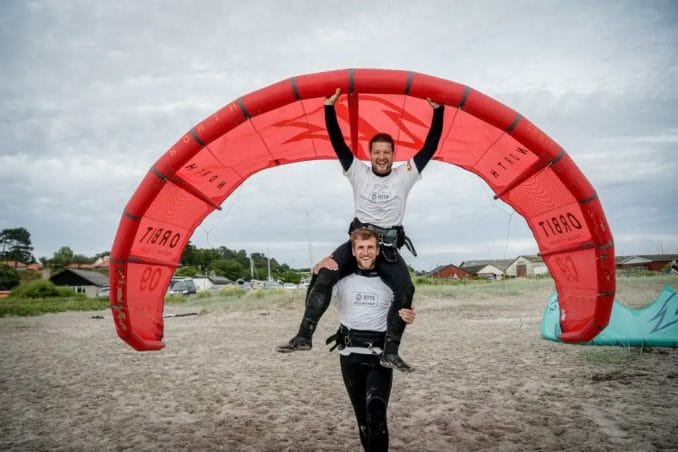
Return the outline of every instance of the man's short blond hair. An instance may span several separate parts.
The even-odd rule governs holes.
[[[353,244],[355,240],[368,240],[372,238],[376,240],[378,246],[378,236],[374,231],[364,228],[353,229],[350,236],[351,238],[351,243]]]

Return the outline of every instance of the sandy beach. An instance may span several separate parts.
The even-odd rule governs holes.
[[[222,307],[216,302],[166,306],[166,313],[198,312],[191,316],[166,318],[164,351],[137,353],[117,337],[109,311],[60,313],[28,318],[0,318],[0,450],[236,450],[240,451],[361,450],[353,414],[340,377],[337,352],[329,353],[323,341],[338,325],[333,306],[320,324],[311,352],[284,355],[273,352],[274,346],[293,335],[303,307],[303,293],[289,294],[293,301],[265,303],[257,299],[259,307],[245,310]],[[419,288],[415,299],[418,315],[416,324],[408,329],[401,353],[418,370],[411,374],[396,374],[389,412],[392,451],[541,450],[678,450],[678,349],[632,349],[561,344],[540,338],[539,321],[553,287],[549,280],[527,285],[503,285],[501,291],[491,286],[452,291],[436,288]],[[641,305],[653,300],[667,281],[678,288],[678,278],[619,280],[618,299],[628,305]]]

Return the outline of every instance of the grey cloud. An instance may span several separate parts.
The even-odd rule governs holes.
[[[196,123],[239,96],[293,75],[347,67],[381,67],[410,69],[471,85],[522,113],[566,149],[598,190],[617,240],[628,250],[652,251],[660,236],[664,247],[678,251],[673,203],[676,196],[674,140],[659,142],[656,137],[675,136],[677,66],[673,55],[678,44],[677,9],[673,2],[582,2],[548,3],[532,1],[504,2],[388,2],[388,8],[378,3],[336,1],[246,2],[199,1],[189,7],[183,2],[93,2],[55,1],[3,2],[0,6],[0,53],[5,63],[0,78],[0,134],[9,138],[0,146],[0,227],[26,226],[33,235],[37,255],[48,255],[61,246],[70,245],[78,252],[93,254],[110,246],[122,209],[151,164]],[[267,244],[279,260],[308,261],[308,242],[317,258],[344,239],[353,208],[350,190],[335,162],[313,163],[258,174],[249,180],[197,229],[194,240],[201,244],[222,245],[233,247]],[[483,182],[473,175],[459,175],[451,168],[435,169],[433,164],[413,191],[405,222],[422,254],[407,261],[421,269],[463,258],[502,257],[505,251],[536,250],[536,244],[523,220],[492,198]],[[350,17],[336,15],[345,10],[354,11]]]

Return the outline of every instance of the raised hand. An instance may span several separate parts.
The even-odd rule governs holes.
[[[436,109],[440,107],[440,104],[437,103],[431,100],[431,98],[427,98],[427,100],[430,106],[434,109]]]
[[[341,94],[341,89],[337,88],[334,94],[326,98],[325,103],[325,105],[334,105],[340,96]]]

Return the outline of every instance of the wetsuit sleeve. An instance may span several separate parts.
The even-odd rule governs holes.
[[[433,117],[429,131],[424,144],[421,150],[417,152],[413,158],[418,171],[421,172],[436,152],[442,133],[444,113],[444,106],[442,105],[439,107],[434,109]]]
[[[353,154],[343,138],[343,134],[338,123],[336,115],[336,111],[333,105],[325,105],[325,118],[326,126],[332,146],[342,166],[344,171],[348,171],[354,159]]]

